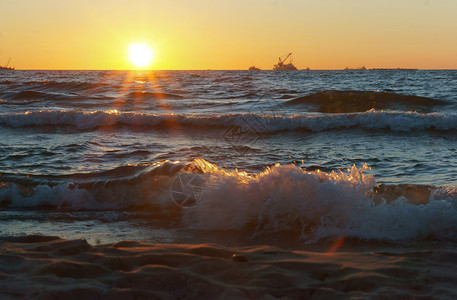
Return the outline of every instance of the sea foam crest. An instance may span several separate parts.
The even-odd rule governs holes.
[[[338,172],[306,171],[294,165],[274,165],[257,174],[250,174],[236,170],[232,171],[223,169],[202,159],[196,159],[190,164],[163,162],[136,174],[114,179],[93,178],[82,183],[72,182],[50,185],[44,183],[25,187],[18,183],[0,183],[0,204],[12,207],[38,207],[42,206],[73,211],[84,210],[129,210],[152,211],[156,214],[165,216],[163,222],[176,222],[189,229],[206,230],[240,230],[260,234],[275,232],[296,232],[306,243],[334,237],[352,237],[388,241],[400,241],[424,238],[453,238],[457,236],[457,192],[454,187],[440,188],[429,188],[419,204],[413,193],[402,193],[393,199],[385,200],[382,195],[373,196],[377,180],[371,175],[365,173],[370,169],[365,165],[359,168],[354,166],[347,170]],[[194,173],[201,177],[205,191],[204,197],[195,207],[182,207],[176,204],[170,196],[170,188],[175,177],[184,174]]]
[[[373,196],[373,188],[377,185],[374,176],[365,174],[369,168],[365,165],[360,168],[353,166],[345,172],[341,171],[328,173],[319,171],[307,172],[293,165],[282,165],[278,164],[254,176],[250,176],[244,173],[220,171],[212,172],[207,181],[207,189],[205,199],[197,207],[185,211],[183,218],[184,224],[190,228],[202,230],[253,230],[257,233],[291,231],[299,232],[303,240],[310,242],[332,237],[351,237],[389,241],[399,241],[430,237],[446,238],[455,237],[457,233],[457,194],[453,188],[434,188],[427,193],[428,199],[423,203],[419,203],[413,198],[409,199],[402,195],[391,201]]]
[[[259,132],[271,132],[300,130],[321,131],[342,128],[359,127],[369,129],[385,129],[395,131],[410,131],[431,129],[440,130],[446,130],[457,129],[457,115],[452,114],[405,112],[379,111],[373,109],[362,113],[353,113],[283,116],[258,114],[202,115],[169,114],[123,113],[116,110],[91,112],[71,111],[37,111],[4,115],[0,115],[0,125],[16,128],[31,126],[72,126],[82,130],[90,130],[105,126],[123,126],[160,128],[177,126],[209,128],[220,127],[227,128],[232,126],[242,119],[247,123],[258,124],[263,126],[255,126]]]

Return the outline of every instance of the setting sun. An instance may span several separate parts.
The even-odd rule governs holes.
[[[137,67],[146,67],[150,65],[152,61],[153,57],[153,52],[151,48],[147,45],[145,44],[133,44],[129,46],[129,57],[131,62]]]

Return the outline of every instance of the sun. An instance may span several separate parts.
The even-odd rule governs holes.
[[[142,43],[134,43],[136,44],[131,44],[129,47],[129,57],[131,62],[137,67],[141,68],[149,66],[151,64],[153,57],[153,52],[151,48],[147,45]]]

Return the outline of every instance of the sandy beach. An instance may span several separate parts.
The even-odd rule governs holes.
[[[164,244],[151,244],[129,241],[93,246],[82,240],[66,240],[49,236],[27,236],[23,237],[4,237],[0,239],[0,253],[1,269],[0,298],[5,299],[25,298],[30,299],[394,299],[453,299],[457,294],[453,285],[457,280],[457,250],[430,250],[398,249],[387,251],[348,251],[343,248],[341,252],[329,253],[286,250],[269,246],[231,248],[210,244],[188,245]]]

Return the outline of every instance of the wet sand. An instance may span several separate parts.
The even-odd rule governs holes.
[[[451,249],[443,250],[421,249],[403,249],[383,251],[355,251],[342,248],[340,252],[330,253],[290,250],[270,246],[226,247],[214,244],[185,245],[173,244],[149,244],[133,241],[125,241],[112,244],[90,245],[84,240],[68,240],[47,236],[0,237],[0,299],[26,298],[31,299],[252,299],[387,299],[395,298],[410,299],[427,299],[431,298],[448,299],[457,297],[457,251]]]

